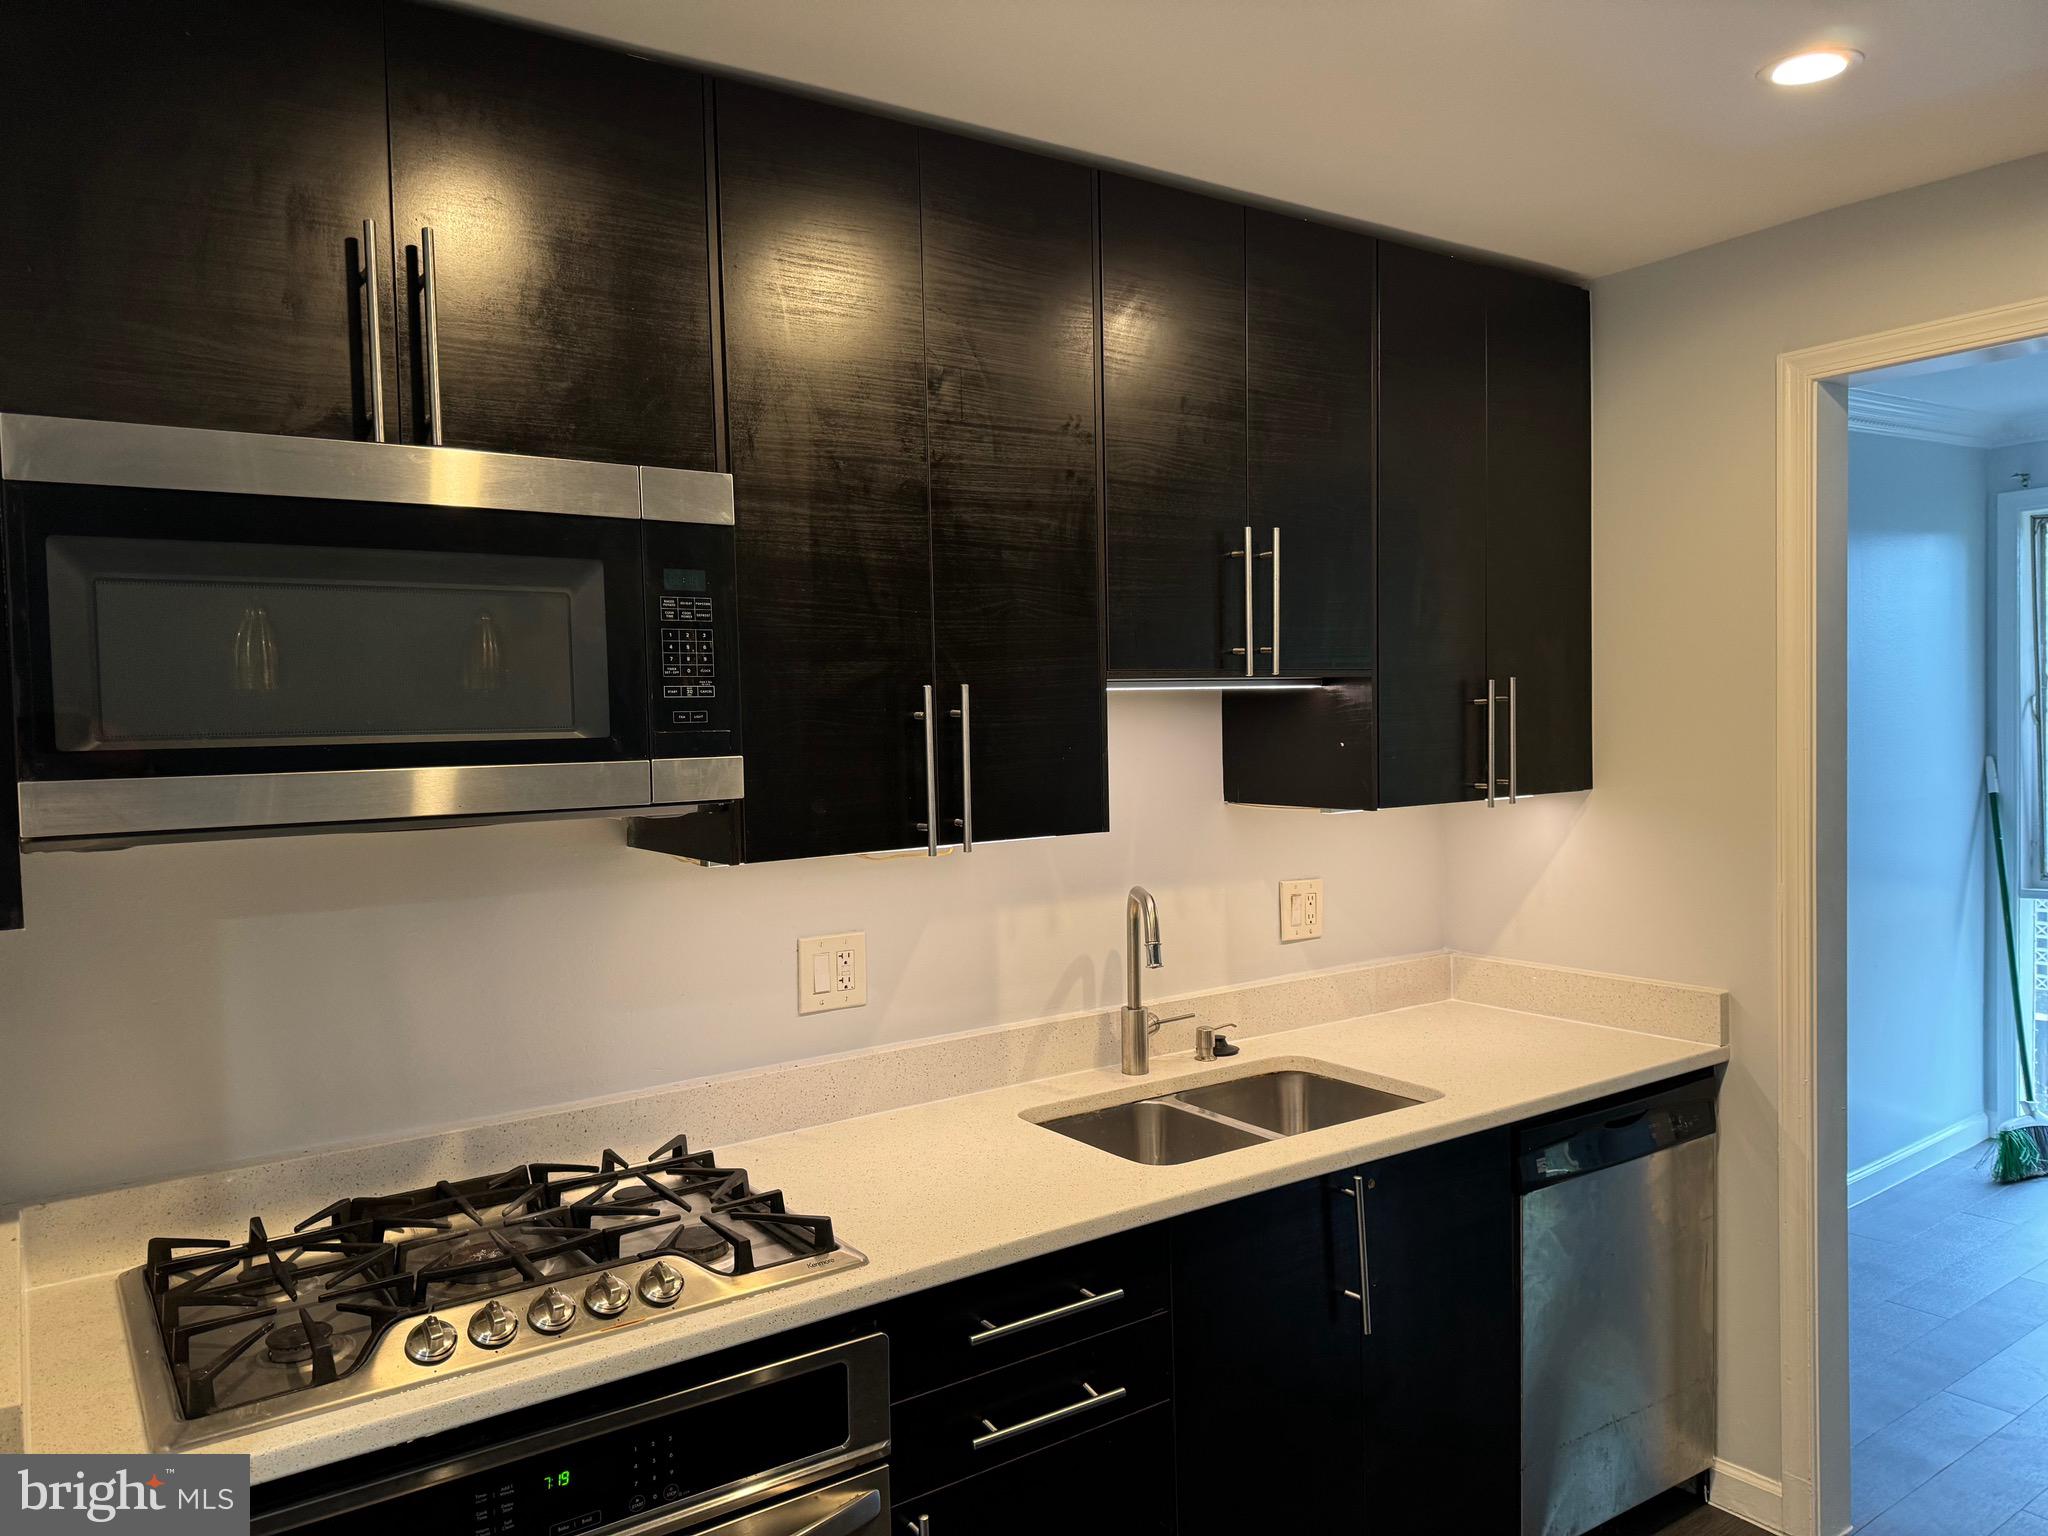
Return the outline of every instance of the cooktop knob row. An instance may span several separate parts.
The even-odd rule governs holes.
[[[608,1271],[601,1274],[589,1284],[584,1293],[584,1304],[593,1315],[602,1318],[616,1317],[625,1310],[630,1300],[630,1293],[623,1284]]]
[[[551,1287],[530,1304],[527,1314],[528,1324],[540,1334],[555,1335],[566,1331],[577,1317],[575,1303],[558,1288]]]
[[[430,1314],[414,1327],[407,1336],[404,1347],[407,1357],[417,1364],[430,1365],[446,1360],[453,1352],[458,1341],[457,1331],[453,1326],[438,1316]]]
[[[663,1260],[657,1260],[641,1274],[637,1287],[640,1295],[650,1306],[665,1307],[672,1304],[681,1294],[684,1282],[681,1274],[674,1266]]]
[[[518,1331],[519,1323],[517,1316],[497,1300],[490,1300],[478,1309],[470,1318],[467,1331],[472,1342],[482,1348],[495,1349],[508,1344]]]

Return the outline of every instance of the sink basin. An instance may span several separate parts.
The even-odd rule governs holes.
[[[1267,1138],[1251,1130],[1232,1126],[1188,1111],[1164,1099],[1151,1099],[1046,1121],[1046,1128],[1132,1161],[1155,1166],[1185,1163],[1224,1152],[1261,1144]]]
[[[1301,1069],[1283,1069],[1257,1073],[1105,1108],[1042,1121],[1048,1129],[1132,1161],[1155,1166],[1184,1163],[1417,1104],[1422,1100]]]
[[[1255,1075],[1183,1091],[1175,1096],[1182,1102],[1284,1137],[1373,1116],[1421,1102],[1401,1095],[1302,1070],[1284,1070]]]

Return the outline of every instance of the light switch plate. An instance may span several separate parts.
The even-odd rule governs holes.
[[[1322,879],[1282,880],[1279,885],[1280,940],[1283,944],[1321,938],[1323,931],[1324,902]]]
[[[864,932],[852,932],[798,939],[798,1014],[807,1015],[864,1006],[867,1000],[867,962]]]

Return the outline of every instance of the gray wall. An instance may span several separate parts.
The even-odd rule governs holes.
[[[1854,432],[1850,438],[1848,577],[1848,1160],[1853,1194],[1871,1193],[1888,1178],[1872,1167],[1946,1135],[1976,1140],[1984,1134],[1987,1027],[1986,984],[1988,866],[1982,778],[1988,735],[1989,551],[1986,454],[1984,450]],[[1916,1169],[1902,1160],[1890,1177]]]

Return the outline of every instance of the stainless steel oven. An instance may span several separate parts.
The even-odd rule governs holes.
[[[653,814],[742,798],[744,788],[736,681],[731,480],[724,475],[422,447],[0,415],[20,836],[29,847],[579,814]]]
[[[829,1536],[884,1536],[890,1521],[888,1340],[873,1333],[782,1357],[763,1351],[725,1371],[697,1362],[478,1423],[406,1446],[256,1487],[252,1511],[254,1536],[331,1536],[374,1528],[500,1536]]]

